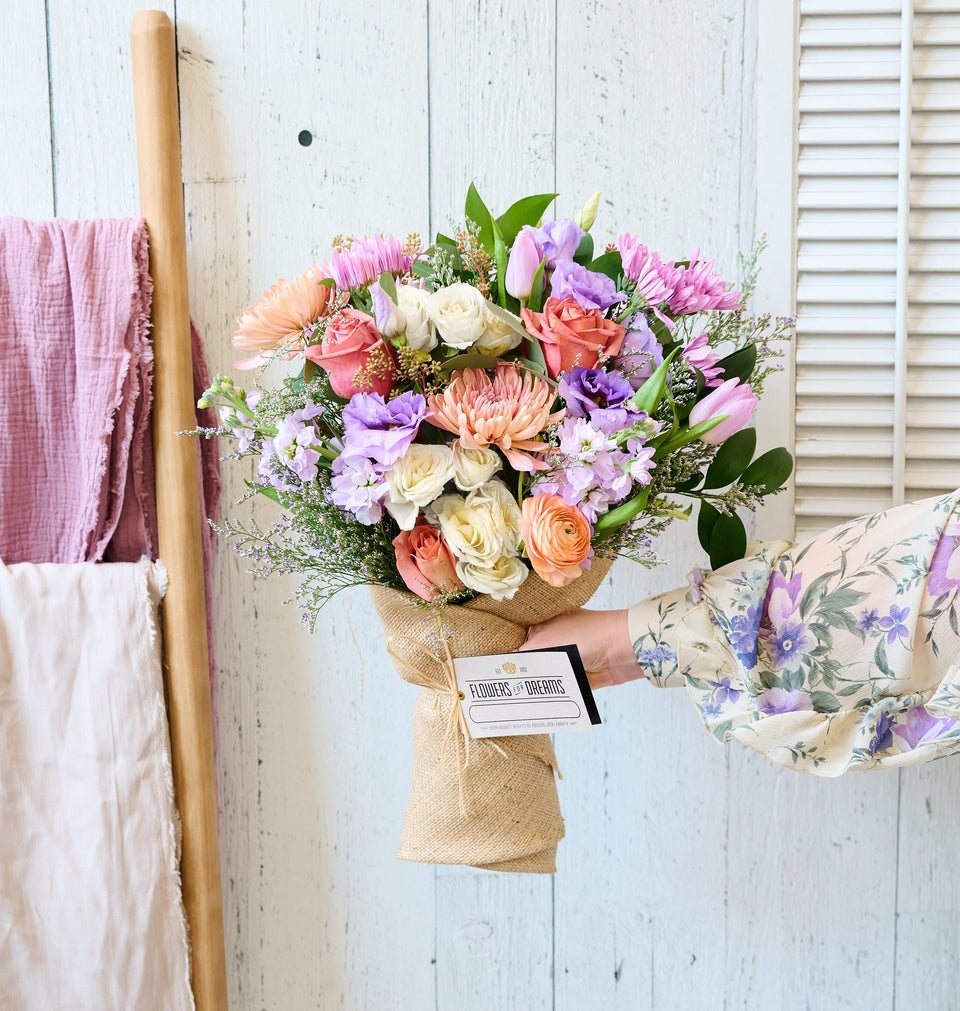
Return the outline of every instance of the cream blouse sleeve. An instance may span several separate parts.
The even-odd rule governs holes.
[[[708,730],[720,741],[736,738],[780,764],[817,775],[836,776],[847,770],[919,763],[960,751],[960,492],[852,521],[797,547],[784,542],[756,544],[746,558],[702,576],[695,572],[689,587],[643,601],[629,610],[629,629],[637,658],[654,685],[685,685]]]

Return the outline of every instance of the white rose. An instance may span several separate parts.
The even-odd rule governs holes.
[[[458,283],[438,289],[429,296],[428,313],[435,324],[441,340],[449,346],[460,349],[469,348],[482,337],[488,325],[491,314],[487,308],[485,299],[477,289],[467,283]]]
[[[457,488],[463,491],[471,491],[490,479],[501,467],[501,458],[496,451],[487,447],[468,448],[458,443],[455,450],[455,461],[456,473],[454,478]]]
[[[476,342],[474,346],[478,350],[482,349],[498,356],[518,346],[521,340],[521,334],[499,317],[488,310],[488,319],[487,326],[483,334]]]
[[[426,506],[439,496],[444,486],[454,475],[455,469],[453,451],[447,445],[438,445],[413,443],[385,474],[390,496],[384,505],[403,530],[411,530],[415,525],[419,507]]]
[[[491,565],[479,566],[473,563],[461,561],[456,561],[456,572],[465,586],[478,592],[488,594],[495,600],[507,600],[512,598],[521,584],[525,581],[530,571],[519,558],[503,556]]]
[[[470,492],[466,500],[468,505],[478,508],[484,506],[489,508],[501,532],[504,555],[513,556],[518,554],[521,539],[520,524],[522,513],[521,509],[507,485],[501,479],[492,479]]]
[[[407,345],[414,350],[430,351],[437,345],[435,326],[428,313],[429,294],[421,289],[412,285],[398,285],[397,290],[397,303],[404,316],[406,323],[404,334]]]
[[[428,521],[439,527],[452,551],[457,559],[483,566],[490,566],[505,554],[502,533],[502,525],[498,519],[499,509],[495,509],[491,499],[473,503],[459,495],[449,493],[434,500],[424,511]]]

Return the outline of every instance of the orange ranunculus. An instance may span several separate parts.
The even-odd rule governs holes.
[[[561,300],[551,296],[547,300],[541,313],[523,309],[521,315],[528,331],[538,339],[542,347],[549,375],[553,378],[577,365],[586,368],[597,367],[600,351],[611,357],[618,355],[625,336],[625,327],[603,317],[601,310],[583,308],[572,296]]]
[[[331,387],[338,396],[348,399],[358,392],[374,392],[386,397],[392,389],[396,376],[394,351],[381,337],[376,328],[375,320],[366,313],[349,306],[340,311],[327,325],[320,344],[310,346],[304,352],[304,357],[316,363],[328,373]]]
[[[393,539],[398,570],[406,586],[424,600],[431,602],[443,591],[462,590],[464,585],[457,575],[454,556],[440,531],[428,523],[421,522],[408,531],[403,531]]]
[[[564,586],[580,575],[591,553],[591,533],[590,526],[584,515],[576,506],[569,505],[559,496],[549,492],[526,498],[523,502],[520,529],[527,553],[536,572],[546,582],[555,586]]]

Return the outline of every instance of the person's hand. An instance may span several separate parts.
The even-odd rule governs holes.
[[[627,610],[599,611],[581,608],[530,628],[521,650],[536,650],[562,645],[577,644],[592,689],[609,686],[644,677],[634,654],[627,626]]]

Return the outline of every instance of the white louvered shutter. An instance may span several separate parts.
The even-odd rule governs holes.
[[[796,472],[793,505],[797,539],[847,518],[960,487],[960,0],[800,0],[794,50],[795,87],[793,291],[798,319],[793,378]]]

